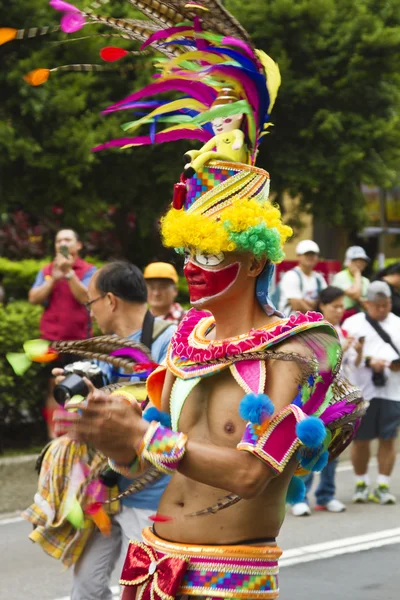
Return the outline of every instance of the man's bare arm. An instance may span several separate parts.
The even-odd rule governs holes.
[[[82,283],[77,276],[74,271],[71,271],[72,275],[68,281],[69,287],[71,292],[77,301],[84,305],[88,300],[88,294],[87,289]]]
[[[90,396],[88,406],[82,408],[81,418],[75,414],[65,415],[64,422],[70,422],[71,436],[75,439],[91,443],[109,457],[122,464],[130,464],[136,458],[136,449],[147,430],[149,424],[140,417],[140,410],[125,403],[117,397],[110,397],[94,389]],[[274,477],[275,473],[269,466],[249,453],[190,439],[190,432],[185,455],[179,466],[179,471],[192,479],[210,486],[225,489],[244,498],[249,498],[259,495]],[[297,394],[299,379],[299,367],[292,361],[273,360],[267,362],[266,391],[275,404],[275,415],[290,403]]]
[[[288,301],[294,311],[299,311],[304,313],[310,310],[314,310],[316,308],[317,302],[315,301],[310,300],[306,299],[301,299],[289,298]]]
[[[46,302],[51,294],[55,281],[53,277],[49,277],[43,284],[34,288],[31,288],[28,295],[28,299],[31,304],[42,304]]]

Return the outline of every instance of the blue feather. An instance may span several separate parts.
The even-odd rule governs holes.
[[[268,418],[274,413],[274,405],[270,398],[264,394],[256,394],[250,393],[245,395],[239,405],[239,414],[243,420],[256,424],[260,424]]]
[[[289,484],[286,497],[286,502],[289,504],[294,504],[305,501],[306,496],[306,489],[304,481],[299,477],[293,476]]]
[[[163,426],[167,427],[171,427],[171,419],[169,414],[165,412],[160,411],[155,407],[149,407],[143,414],[143,418],[149,422],[156,421],[160,422]]]
[[[319,418],[311,416],[296,424],[296,433],[301,442],[308,448],[316,448],[322,444],[326,436],[326,431],[325,427],[323,423]]]

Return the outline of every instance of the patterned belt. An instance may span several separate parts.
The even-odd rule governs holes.
[[[279,547],[235,545],[231,546],[208,546],[180,544],[160,539],[148,528],[143,531],[144,543],[131,541],[123,569],[120,582],[125,588],[122,598],[126,600],[137,598],[137,600],[173,600],[177,595],[200,596],[211,598],[236,598],[254,600],[274,599],[279,596],[278,579],[278,559],[282,553]]]

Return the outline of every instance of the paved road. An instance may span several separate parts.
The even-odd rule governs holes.
[[[287,517],[278,542],[285,549],[280,580],[281,593],[280,600],[337,600],[344,597],[353,600],[398,600],[400,585],[400,505],[384,507],[374,505],[356,506],[349,504],[346,513],[336,515],[324,513],[314,513],[312,517],[302,518]],[[67,600],[70,587],[71,573],[62,571],[59,563],[47,557],[40,549],[26,540],[31,526],[24,522],[16,521],[15,516],[0,522],[0,600]],[[340,464],[338,476],[338,497],[346,503],[350,502],[353,483],[351,469],[345,464]],[[391,487],[400,499],[400,462]],[[114,573],[113,584],[117,582],[118,573]]]

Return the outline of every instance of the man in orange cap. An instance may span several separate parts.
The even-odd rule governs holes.
[[[182,319],[186,312],[179,303],[175,301],[178,291],[178,275],[174,266],[168,263],[160,262],[152,262],[144,269],[144,277],[146,281],[148,292],[148,300],[150,309],[154,316],[163,318],[165,320],[178,324]]]

